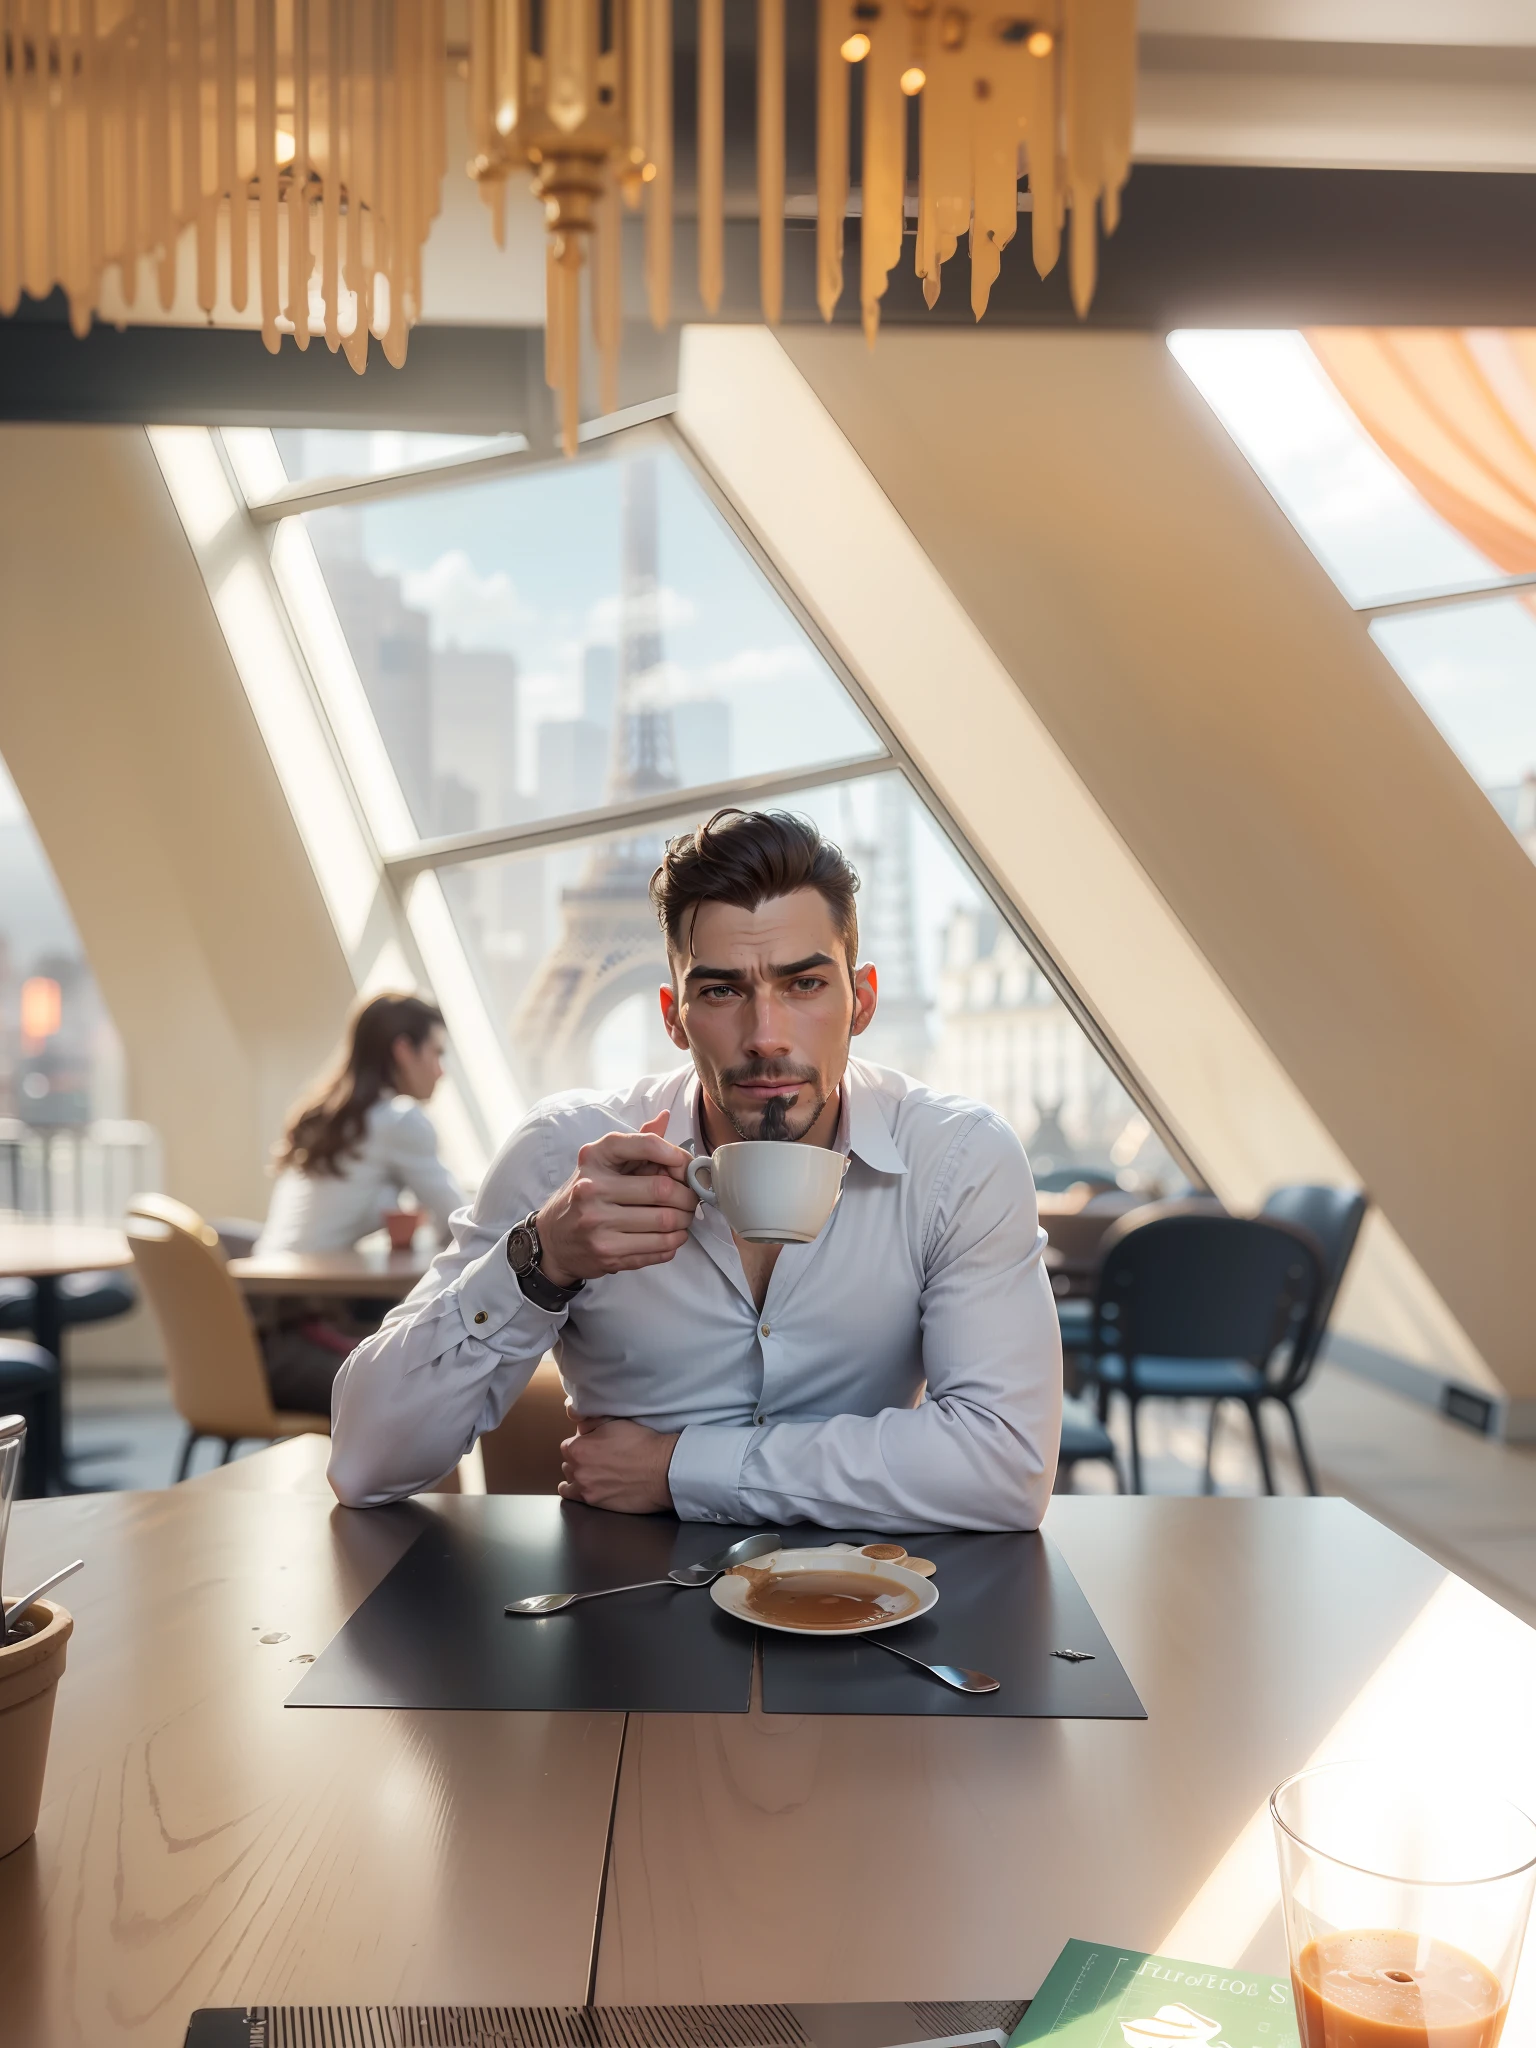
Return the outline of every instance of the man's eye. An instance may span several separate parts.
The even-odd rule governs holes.
[[[735,995],[737,991],[730,985],[722,984],[718,985],[709,985],[701,989],[700,994],[706,998]]]
[[[814,992],[824,988],[827,984],[823,978],[815,976],[804,976],[797,979],[792,986],[799,992]]]

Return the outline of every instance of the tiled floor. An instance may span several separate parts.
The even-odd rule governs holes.
[[[1347,1497],[1527,1620],[1536,1625],[1536,1451],[1493,1443],[1374,1383],[1333,1368],[1322,1372],[1303,1398],[1304,1419],[1324,1490]],[[106,1487],[154,1488],[170,1484],[184,1433],[157,1376],[75,1372],[71,1384],[71,1440],[82,1477]],[[1145,1484],[1152,1493],[1195,1493],[1201,1489],[1205,1440],[1205,1409],[1194,1404],[1149,1404],[1142,1421]],[[1229,1409],[1218,1437],[1215,1469],[1218,1492],[1257,1493],[1257,1464],[1245,1417]],[[1267,1439],[1278,1486],[1285,1492],[1302,1491],[1296,1460],[1282,1418],[1272,1416]],[[1114,1484],[1106,1467],[1082,1466],[1075,1481],[1080,1492],[1107,1490]],[[204,1470],[218,1455],[217,1445],[202,1445],[194,1470]],[[1125,1459],[1123,1420],[1117,1412],[1110,1423]]]

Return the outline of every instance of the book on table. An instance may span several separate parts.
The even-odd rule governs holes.
[[[1043,2042],[1051,2048],[1299,2048],[1290,1980],[1211,1967],[1108,1945],[1074,1940],[1068,1943],[1009,2039],[1008,2048]]]

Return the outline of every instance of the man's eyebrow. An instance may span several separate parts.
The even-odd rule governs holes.
[[[819,951],[797,962],[786,964],[770,963],[766,971],[769,978],[775,980],[793,979],[815,968],[834,965],[833,957]],[[716,968],[702,965],[691,968],[685,976],[686,984],[701,981],[720,981],[739,985],[747,979],[743,970],[732,968]]]

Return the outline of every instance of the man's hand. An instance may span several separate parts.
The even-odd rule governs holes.
[[[581,1280],[670,1261],[687,1239],[697,1199],[684,1180],[690,1154],[661,1137],[668,1118],[662,1113],[635,1133],[614,1132],[580,1148],[575,1173],[540,1209],[537,1216],[542,1273],[557,1286],[568,1287]]]
[[[629,1420],[600,1417],[577,1418],[567,1402],[577,1433],[562,1443],[563,1478],[558,1491],[566,1499],[617,1512],[644,1513],[670,1510],[673,1505],[668,1478],[670,1460],[680,1433],[661,1434]]]

